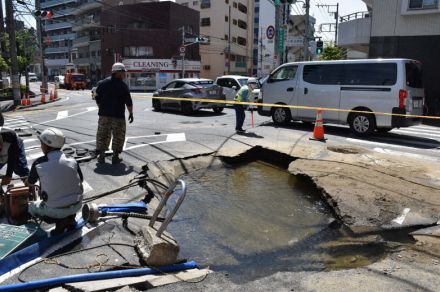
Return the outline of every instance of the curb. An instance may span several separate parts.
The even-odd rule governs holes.
[[[21,105],[15,106],[15,108],[11,110],[17,110],[29,108],[38,106],[42,104],[45,104],[52,103],[61,99],[62,98],[58,98],[56,99],[47,101],[44,103],[39,102],[41,101],[35,101],[37,102],[33,103],[30,105],[25,106]]]

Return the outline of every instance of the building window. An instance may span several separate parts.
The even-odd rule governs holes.
[[[236,67],[245,68],[246,66],[246,58],[245,56],[241,56],[237,55],[235,59],[236,61],[235,65]]]
[[[209,0],[202,0],[201,3],[200,8],[203,9],[210,8],[211,6],[211,1]]]
[[[202,18],[201,21],[201,26],[210,26],[210,19],[209,17],[207,18]]]
[[[128,47],[124,47],[124,57],[148,57],[153,56],[153,49],[152,47],[142,46],[137,47],[135,46],[132,46]]]
[[[238,3],[238,10],[243,13],[246,14],[247,14],[247,7],[244,5],[240,3]]]
[[[228,22],[229,21],[229,17],[227,16],[225,16],[225,22]]]
[[[203,68],[205,70],[210,70],[210,65],[204,65]]]
[[[247,29],[247,25],[245,21],[239,20],[238,21],[238,27],[242,28],[243,29]]]
[[[233,2],[233,7],[235,8],[239,7],[237,5],[237,2]]]
[[[235,19],[233,19],[233,25],[237,25],[237,20]]]
[[[433,9],[438,8],[438,0],[409,0],[409,9]]]
[[[238,37],[237,40],[237,42],[239,45],[246,46],[247,41],[246,40],[246,39],[242,37]]]
[[[232,37],[232,42],[235,43],[237,42],[237,38],[236,37]]]
[[[226,34],[225,33],[224,40],[228,40],[228,35]]]
[[[225,0],[225,3],[228,4],[229,4],[229,0]]]
[[[197,6],[198,5],[198,1],[193,1],[193,6]]]

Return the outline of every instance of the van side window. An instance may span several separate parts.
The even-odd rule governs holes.
[[[422,75],[422,69],[420,64],[414,63],[407,63],[405,64],[406,78],[406,85],[410,87],[417,88],[423,88]]]
[[[297,70],[297,66],[286,66],[279,69],[271,74],[268,80],[270,82],[274,82],[287,80],[291,80],[295,79],[296,74]]]
[[[381,86],[385,85],[388,86],[396,84],[397,78],[397,63],[365,63],[363,64],[345,64],[345,77],[343,83],[345,85],[362,85]]]
[[[308,83],[324,85],[340,85],[343,78],[344,67],[343,69],[344,64],[329,64],[327,65],[308,65],[304,66],[303,75],[303,80]]]

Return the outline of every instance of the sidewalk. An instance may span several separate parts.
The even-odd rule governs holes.
[[[20,105],[15,106],[13,100],[10,100],[0,101],[0,111],[2,112],[6,112],[25,108],[34,107],[39,105],[42,104],[41,100],[41,96],[40,94],[35,97],[31,98],[30,97],[31,103],[31,104],[26,106]],[[44,103],[49,103],[54,102],[60,99],[60,98],[55,99],[51,101],[48,94],[46,94],[46,102]]]

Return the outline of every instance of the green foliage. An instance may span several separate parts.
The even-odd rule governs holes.
[[[321,56],[320,57],[321,60],[338,60],[345,59],[344,54],[341,48],[333,46],[327,46],[329,47],[325,47]]]
[[[9,66],[5,59],[0,55],[0,72],[4,71],[8,71],[9,70]]]
[[[33,29],[28,29],[27,28],[16,31],[16,38],[17,54],[18,68],[20,73],[24,73],[26,69],[32,62],[33,57],[36,47],[37,43],[36,36]],[[9,55],[10,46],[9,43],[9,39],[8,34],[3,34],[2,37],[5,42],[5,45]],[[5,68],[1,64],[0,60],[0,71],[7,71],[11,63],[10,59],[6,59],[8,60],[4,60],[9,66]]]

